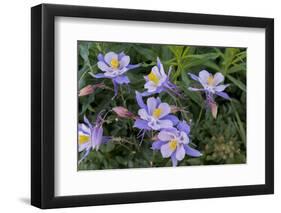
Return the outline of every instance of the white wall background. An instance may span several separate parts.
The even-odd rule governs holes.
[[[23,1],[19,0],[1,1],[0,14],[0,64],[1,76],[0,80],[1,96],[0,114],[1,122],[1,140],[2,148],[0,156],[0,212],[38,212],[41,211],[29,205],[30,189],[30,7],[42,3],[38,0]],[[104,206],[50,210],[52,212],[121,212],[125,213],[134,211],[145,212],[168,212],[172,211],[191,212],[236,212],[276,212],[277,209],[281,209],[281,147],[279,143],[281,138],[280,130],[281,126],[281,98],[280,94],[281,88],[281,75],[279,71],[281,67],[280,57],[281,53],[281,17],[279,1],[270,0],[256,1],[234,0],[230,1],[220,0],[204,1],[174,0],[170,1],[160,0],[143,0],[139,1],[127,0],[61,0],[53,1],[45,0],[44,3],[75,4],[94,6],[117,7],[156,10],[165,10],[186,12],[235,15],[269,17],[275,18],[275,116],[275,195],[255,196],[230,198],[208,199],[138,204]]]

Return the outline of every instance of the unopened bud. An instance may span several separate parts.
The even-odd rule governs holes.
[[[115,107],[112,109],[119,117],[124,118],[135,118],[135,116],[132,112],[128,111],[128,109],[124,107],[120,106],[116,106],[118,107]]]

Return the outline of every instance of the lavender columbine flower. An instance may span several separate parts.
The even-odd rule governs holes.
[[[199,76],[197,76],[191,73],[189,73],[190,77],[194,80],[198,81],[203,87],[204,88],[197,88],[189,87],[189,90],[194,91],[204,91],[206,95],[206,99],[207,105],[211,110],[213,117],[216,118],[217,112],[217,105],[215,101],[215,97],[216,95],[228,100],[230,100],[230,98],[226,92],[223,91],[229,86],[229,84],[223,85],[225,84],[220,84],[224,81],[224,77],[221,73],[217,72],[214,76],[206,70],[203,70],[199,72]]]
[[[202,154],[198,151],[189,146],[189,139],[188,134],[189,136],[190,129],[189,125],[184,121],[180,121],[176,128],[174,128],[163,130],[159,133],[157,137],[158,139],[157,141],[153,142],[152,147],[153,150],[160,150],[163,158],[171,158],[173,166],[177,166],[178,162],[184,159],[185,155],[188,155],[194,157],[200,157]]]
[[[177,95],[179,95],[179,90],[169,79],[170,74],[172,69],[172,67],[169,68],[168,75],[165,73],[163,65],[158,57],[157,58],[157,66],[152,67],[152,69],[150,73],[146,76],[144,77],[146,81],[145,85],[144,86],[147,90],[147,91],[142,93],[144,97],[145,96],[148,96],[154,94],[160,93],[164,91],[168,91]]]
[[[111,138],[112,137],[103,136],[103,130],[102,126],[103,120],[99,114],[96,121],[93,126],[86,117],[85,115],[84,118],[84,122],[86,123],[79,124],[78,133],[79,131],[78,147],[78,151],[80,152],[85,151],[84,155],[82,157],[79,161],[78,163],[79,163],[84,159],[87,157],[91,150],[98,150],[101,144],[107,143]]]
[[[178,123],[178,118],[175,116],[170,114],[171,111],[171,107],[166,103],[161,103],[161,100],[158,98],[151,97],[147,99],[147,105],[145,105],[143,101],[142,96],[139,92],[136,92],[136,96],[137,102],[139,106],[142,109],[139,109],[138,114],[141,117],[135,120],[134,127],[138,128],[142,130],[159,130],[167,128],[171,128]]]
[[[128,70],[136,68],[140,66],[140,64],[135,65],[129,64],[130,62],[130,58],[129,56],[124,54],[124,52],[118,53],[118,54],[114,52],[109,52],[104,55],[100,53],[97,58],[98,58],[98,62],[97,64],[98,68],[104,72],[105,73],[92,74],[90,73],[93,77],[98,78],[107,78],[112,79],[113,84],[114,86],[114,90],[115,94],[114,97],[117,95],[118,91],[118,85],[127,84],[131,81],[129,79],[125,74]]]
[[[195,88],[189,87],[189,90],[194,91],[205,91],[205,92],[213,95],[217,95],[229,100],[230,100],[230,98],[227,93],[223,92],[229,85],[230,84],[222,85],[224,84],[220,84],[224,81],[224,77],[221,73],[217,72],[214,76],[212,74],[205,70],[203,70],[199,72],[199,76],[197,76],[191,73],[189,73],[190,77],[194,80],[198,81],[203,87],[204,88]]]

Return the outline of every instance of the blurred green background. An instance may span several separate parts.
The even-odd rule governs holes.
[[[83,116],[86,115],[90,121],[94,122],[98,113],[103,109],[110,110],[116,106],[124,106],[136,115],[139,108],[135,99],[135,90],[143,93],[145,81],[143,77],[150,73],[151,69],[156,63],[156,57],[160,58],[167,73],[169,67],[173,66],[170,80],[183,91],[184,97],[180,99],[172,97],[165,93],[159,95],[162,101],[180,107],[183,111],[175,113],[178,117],[192,123],[190,137],[193,147],[202,152],[202,157],[194,158],[187,156],[180,162],[178,166],[232,164],[246,163],[246,48],[231,48],[190,46],[147,44],[115,43],[78,41],[78,84],[79,90],[88,85],[92,85],[103,82],[107,88],[98,88],[92,95],[79,97],[79,122],[83,122]],[[114,137],[109,143],[101,146],[100,150],[91,152],[78,166],[78,170],[129,168],[164,167],[172,165],[169,158],[164,159],[159,151],[154,153],[150,147],[155,132],[148,133],[141,144],[137,136],[139,129],[133,128],[133,120],[120,118],[113,112],[108,115],[104,124],[104,135]],[[101,72],[97,66],[97,56],[100,52],[104,54],[110,51],[118,53],[124,51],[131,59],[131,64],[142,63],[141,67],[131,70],[126,73],[131,82],[129,87],[125,85],[119,86],[118,96],[112,101],[114,94],[111,79],[95,79],[88,74]],[[212,73],[221,72],[225,77],[225,82],[231,85],[225,90],[233,100],[227,101],[217,96],[216,101],[218,105],[218,114],[216,120],[206,111],[203,93],[189,91],[187,87],[198,85],[186,74],[190,72],[197,75],[203,68]],[[79,160],[83,153],[78,153]]]

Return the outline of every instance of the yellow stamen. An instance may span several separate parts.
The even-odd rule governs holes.
[[[159,108],[158,108],[154,110],[153,113],[153,117],[158,118],[161,116],[162,110]]]
[[[149,75],[148,74],[148,79],[156,84],[158,84],[159,80],[159,78],[155,75],[157,74],[155,74],[151,71]]]
[[[169,147],[173,152],[176,148],[178,143],[176,139],[172,139],[174,140],[169,141]]]
[[[89,136],[83,135],[79,135],[79,145],[81,145],[89,141]]]
[[[211,86],[214,84],[214,79],[212,75],[210,75],[207,80],[208,85]]]
[[[116,59],[112,59],[110,63],[111,67],[115,69],[117,69],[119,66],[119,61]]]

